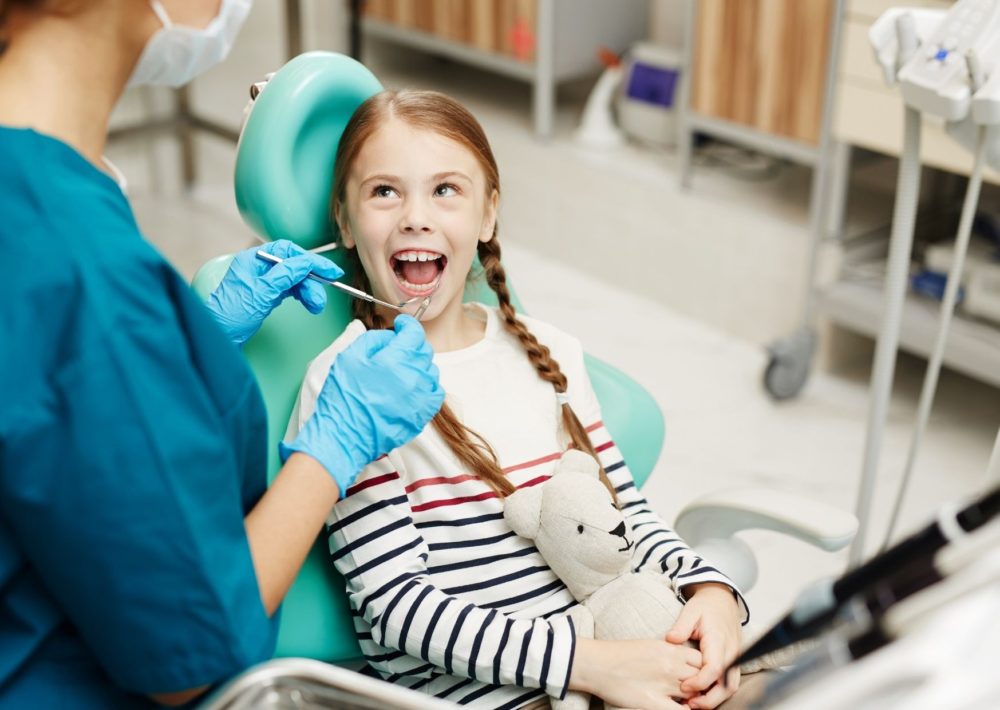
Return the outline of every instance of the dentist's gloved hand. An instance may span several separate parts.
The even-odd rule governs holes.
[[[326,279],[335,280],[343,276],[343,270],[327,258],[310,253],[288,240],[279,240],[264,245],[252,247],[237,253],[220,284],[210,296],[206,304],[209,310],[234,344],[241,346],[255,334],[271,311],[289,295],[294,296],[313,314],[321,312],[327,302],[323,285],[306,278],[311,271]],[[286,260],[282,263],[273,265],[255,256],[259,249]]]
[[[337,482],[342,498],[364,466],[414,438],[438,412],[446,396],[440,385],[438,367],[432,363],[433,352],[426,340],[422,326],[412,317],[400,314],[395,321],[395,331],[382,330],[366,332],[335,358],[317,401],[315,411],[292,442],[279,444],[282,462],[296,451],[310,455],[322,464]]]

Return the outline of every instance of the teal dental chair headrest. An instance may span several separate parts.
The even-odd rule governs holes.
[[[256,98],[240,139],[235,174],[236,203],[243,218],[264,239],[288,238],[308,250],[334,241],[337,233],[329,211],[335,154],[344,128],[360,104],[383,88],[374,75],[360,63],[344,55],[317,51],[303,54],[291,60],[274,75]]]

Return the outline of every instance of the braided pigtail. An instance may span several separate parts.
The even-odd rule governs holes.
[[[552,384],[561,403],[563,429],[570,438],[572,447],[592,455],[598,462],[600,479],[617,503],[617,496],[586,430],[565,398],[567,390],[567,379],[556,360],[552,358],[548,347],[540,343],[537,339],[517,317],[507,285],[505,271],[500,258],[501,251],[495,230],[493,238],[478,245],[478,253],[487,283],[497,296],[503,327],[518,339],[541,379]]]

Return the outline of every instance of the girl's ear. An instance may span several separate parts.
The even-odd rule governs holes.
[[[344,247],[349,249],[355,247],[356,243],[350,230],[349,221],[347,217],[347,212],[342,203],[338,201],[334,204],[333,215],[340,233],[340,244]]]
[[[496,228],[499,193],[495,188],[488,198],[486,203],[481,233],[479,239],[480,242],[487,243],[494,237]]]

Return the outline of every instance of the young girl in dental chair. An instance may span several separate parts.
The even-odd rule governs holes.
[[[714,708],[734,692],[739,674],[722,683],[723,668],[737,653],[746,606],[723,575],[698,558],[646,504],[601,420],[600,408],[589,381],[579,342],[551,326],[514,312],[506,283],[497,231],[499,180],[496,162],[482,128],[471,114],[454,100],[435,92],[389,91],[374,95],[359,108],[345,129],[336,157],[332,206],[345,246],[360,263],[361,286],[391,303],[434,293],[422,320],[447,395],[446,406],[415,440],[368,466],[327,521],[332,560],[347,582],[359,640],[370,669],[384,679],[462,704],[498,708],[547,707],[547,696],[560,697],[570,688],[588,691],[618,706],[649,708]],[[573,446],[599,458],[603,483],[613,490],[634,532],[634,567],[655,569],[668,576],[687,606],[667,640],[615,642],[578,638],[566,612],[575,602],[530,542],[514,534],[502,516],[505,495],[548,479],[561,453]],[[356,321],[310,365],[288,432],[293,433],[307,420],[335,356],[366,329],[390,327],[393,315],[356,300]],[[484,278],[500,303],[496,308],[462,302],[467,278]]]

